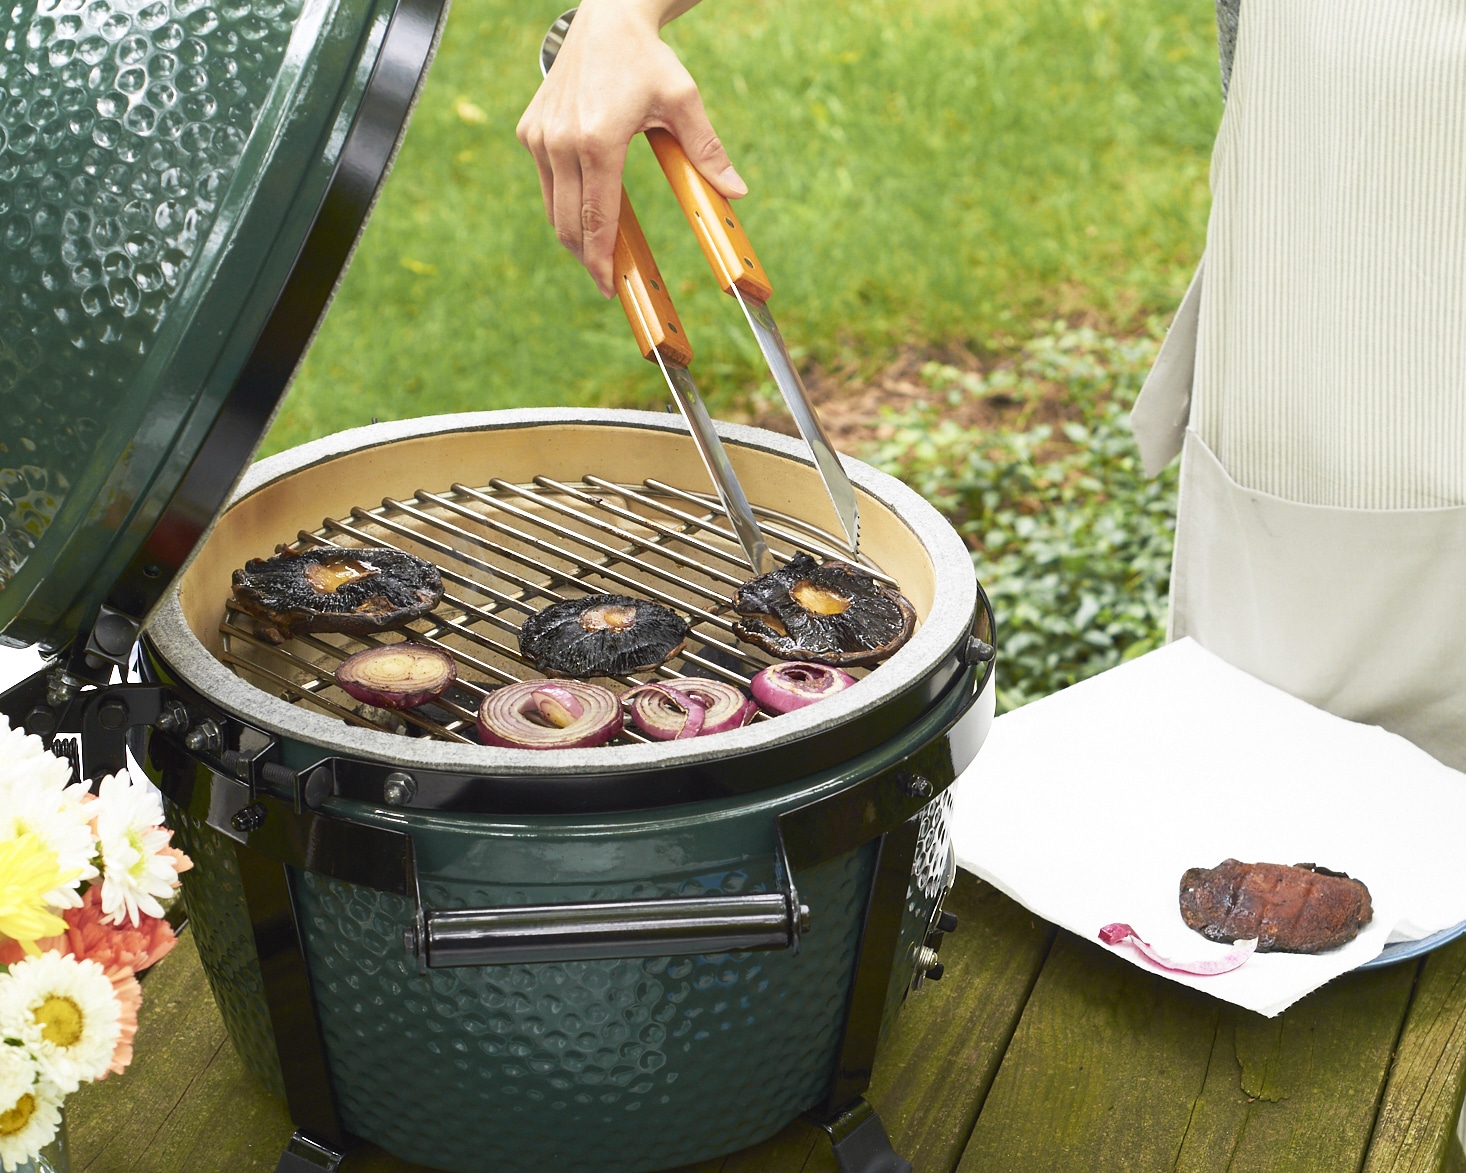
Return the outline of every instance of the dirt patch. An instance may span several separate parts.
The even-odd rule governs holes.
[[[886,412],[902,412],[926,403],[935,407],[943,418],[980,433],[1024,431],[1044,423],[1053,426],[1082,419],[1082,409],[1071,401],[1062,383],[1041,383],[1038,396],[1019,399],[997,390],[983,395],[963,394],[956,405],[949,403],[948,389],[935,387],[921,374],[928,363],[940,363],[966,373],[987,375],[1017,362],[1015,355],[979,355],[962,348],[911,345],[904,348],[873,377],[861,374],[853,365],[848,369],[831,369],[815,364],[801,371],[805,386],[838,450],[857,454],[875,443],[892,438],[895,429],[885,418]],[[758,400],[736,418],[753,425],[792,436],[798,433],[782,402]]]

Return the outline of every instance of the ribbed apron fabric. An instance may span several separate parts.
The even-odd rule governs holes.
[[[1171,636],[1189,635],[1239,668],[1339,715],[1397,731],[1451,766],[1466,769],[1466,0],[1246,0],[1242,7],[1236,61],[1212,165],[1213,202],[1204,265],[1189,291],[1133,414],[1137,440],[1152,472],[1183,451],[1171,598]]]

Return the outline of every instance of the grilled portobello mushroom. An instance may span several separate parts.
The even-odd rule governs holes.
[[[738,589],[732,606],[741,619],[733,625],[736,635],[782,659],[806,661],[841,667],[871,665],[887,658],[909,639],[916,624],[916,613],[906,597],[859,567],[836,559],[818,563],[808,554],[800,551],[785,566],[750,580]]]
[[[1308,863],[1289,866],[1269,863],[1248,864],[1229,858],[1214,868],[1193,868],[1184,873],[1180,886],[1180,910],[1187,925],[1211,940],[1225,943],[1256,938],[1258,952],[1289,952],[1311,954],[1331,950],[1351,941],[1372,918],[1371,896],[1365,884],[1342,873]]]
[[[657,667],[681,651],[689,631],[688,622],[668,607],[649,601],[619,595],[601,594],[556,603],[533,615],[523,623],[519,637],[520,650],[547,676],[578,678],[631,674]]]
[[[359,636],[396,628],[431,611],[442,597],[443,586],[436,566],[409,553],[389,548],[313,548],[300,553],[281,546],[274,557],[251,560],[232,574],[233,598],[239,607],[260,621],[261,634],[277,644],[304,632],[333,632]]]

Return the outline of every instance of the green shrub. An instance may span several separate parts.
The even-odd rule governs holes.
[[[1114,339],[1088,329],[1069,329],[1061,322],[1047,328],[1029,343],[1013,366],[983,375],[929,363],[923,373],[929,385],[946,392],[948,410],[930,405],[886,416],[894,433],[867,455],[872,462],[906,481],[952,520],[972,548],[974,564],[993,604],[999,626],[999,711],[1015,708],[1151,649],[1163,641],[1175,518],[1176,478],[1174,467],[1155,480],[1145,478],[1129,426],[1128,411],[1159,346],[1154,334],[1133,339]],[[1062,422],[991,434],[953,420],[973,396],[1015,406],[1020,421],[1046,408]]]

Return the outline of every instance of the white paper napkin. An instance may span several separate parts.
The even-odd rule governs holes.
[[[1388,941],[1417,939],[1466,920],[1466,779],[1394,733],[1337,718],[1241,672],[1186,638],[997,719],[980,754],[958,784],[953,829],[958,862],[1038,914],[1092,941],[1109,922],[1126,922],[1167,957],[1188,960],[1215,958],[1230,951],[1186,927],[1178,908],[1179,877],[1190,867],[1213,867],[1229,856],[1246,862],[1315,863],[1360,878],[1370,889],[1375,916],[1352,943],[1323,955],[1256,954],[1236,971],[1209,977],[1164,973],[1172,979],[1271,1017],[1330,979],[1377,956]],[[1160,972],[1127,945],[1112,950],[1141,967]]]

